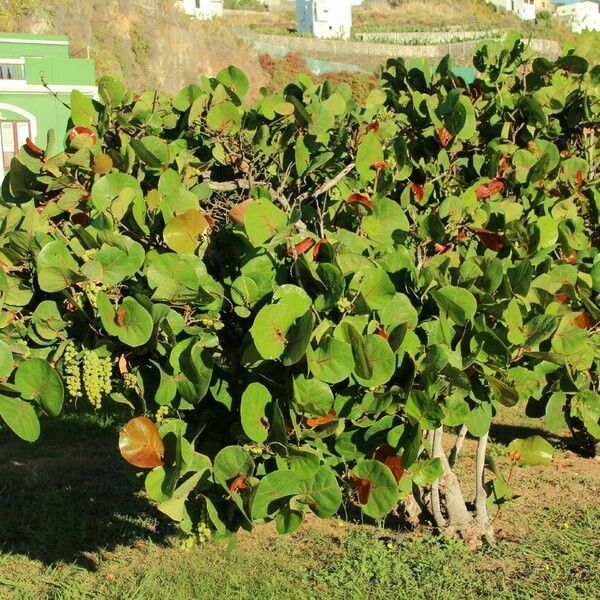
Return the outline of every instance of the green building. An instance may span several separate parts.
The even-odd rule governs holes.
[[[68,103],[71,91],[75,89],[92,97],[97,93],[94,62],[86,58],[70,58],[69,53],[69,43],[66,37],[45,35],[10,33],[0,33],[0,147],[2,158],[0,162],[0,182],[9,167],[11,159],[28,136],[41,147],[45,147],[48,129],[55,129],[59,137],[66,132],[69,111],[58,99]]]

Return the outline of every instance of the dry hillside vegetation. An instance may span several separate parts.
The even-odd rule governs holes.
[[[37,0],[0,0],[0,30],[66,35],[70,38],[72,55],[85,56],[87,46],[96,63],[98,77],[108,74],[123,78],[129,87],[137,91],[153,88],[158,88],[168,93],[173,93],[202,74],[213,74],[229,64],[235,64],[244,70],[258,89],[266,80],[254,53],[220,21],[204,23],[188,17],[177,10],[171,0],[157,0],[159,13],[151,16],[139,9],[132,0],[92,0],[88,2],[77,0],[50,0],[42,3]]]

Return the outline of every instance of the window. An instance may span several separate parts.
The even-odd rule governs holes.
[[[0,62],[0,80],[25,80],[24,69],[24,65],[21,63],[4,62]]]
[[[26,121],[0,121],[0,147],[2,155],[2,163],[5,173],[10,167],[10,162],[20,147],[26,143],[26,139],[31,136],[30,122]]]

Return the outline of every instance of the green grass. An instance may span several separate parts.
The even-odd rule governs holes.
[[[600,586],[600,546],[598,535],[600,511],[594,491],[600,488],[599,463],[568,454],[561,455],[549,469],[520,470],[515,479],[515,492],[522,495],[521,503],[505,508],[497,522],[500,540],[494,547],[470,553],[461,542],[433,536],[426,532],[410,534],[354,524],[312,519],[292,537],[278,537],[270,526],[260,526],[254,535],[242,534],[234,548],[210,543],[187,552],[179,548],[174,529],[128,480],[116,450],[117,428],[111,418],[91,415],[71,415],[43,423],[43,438],[35,445],[22,444],[3,432],[0,436],[0,598],[5,599],[190,599],[358,599],[375,598],[452,600],[484,599],[597,599]],[[500,454],[506,432],[501,427],[493,435]],[[531,427],[521,419],[513,419],[507,427]],[[464,456],[467,461],[472,449],[466,444]]]

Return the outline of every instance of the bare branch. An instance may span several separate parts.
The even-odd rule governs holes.
[[[450,453],[449,460],[449,464],[452,469],[455,464],[462,447],[468,431],[466,425],[463,425],[460,430],[455,443]]]
[[[300,195],[297,200],[299,204],[311,197],[317,197],[326,193],[334,187],[355,168],[355,163],[353,162],[344,168],[344,169],[331,179],[322,184],[315,192],[307,191]]]

